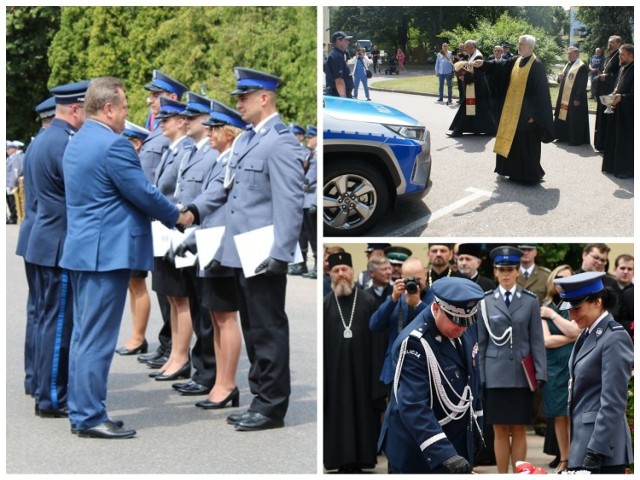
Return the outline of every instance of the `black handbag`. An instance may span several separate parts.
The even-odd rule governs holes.
[[[368,79],[372,78],[372,73],[371,71],[367,69],[366,72],[366,76]]]

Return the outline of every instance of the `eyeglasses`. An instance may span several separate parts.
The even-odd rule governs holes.
[[[590,256],[596,261],[600,263],[605,263],[607,262],[607,258],[603,258],[596,255],[592,253],[589,253],[589,257]]]

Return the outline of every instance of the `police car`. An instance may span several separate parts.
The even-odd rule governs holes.
[[[402,199],[422,198],[428,191],[431,168],[430,135],[425,126],[415,119],[392,107],[378,103],[328,96],[324,96],[323,162],[324,166],[323,207],[324,236],[361,235],[372,227]]]

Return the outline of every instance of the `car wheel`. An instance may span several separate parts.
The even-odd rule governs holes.
[[[388,210],[389,206],[388,193],[385,180],[377,170],[371,167],[350,161],[344,161],[337,165],[327,165],[323,190],[323,212],[324,236],[360,235],[374,226]]]

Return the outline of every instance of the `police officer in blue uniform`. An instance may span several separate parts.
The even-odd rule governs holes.
[[[511,246],[499,246],[490,252],[494,266],[494,274],[499,284],[497,288],[487,293],[481,304],[482,318],[478,321],[481,373],[486,395],[485,421],[493,425],[496,462],[499,473],[508,473],[510,463],[515,473],[515,462],[525,457],[527,447],[526,430],[533,418],[533,389],[541,389],[546,381],[547,375],[546,353],[540,315],[540,305],[536,294],[517,286],[522,250]],[[521,363],[530,353],[533,358],[534,378],[528,378]]]
[[[205,266],[197,272],[202,282],[202,305],[211,316],[209,323],[213,321],[216,353],[216,361],[215,384],[207,399],[196,403],[195,406],[205,409],[217,409],[224,408],[231,402],[232,406],[239,406],[239,391],[235,383],[235,378],[241,346],[241,334],[237,320],[238,301],[234,283],[234,269],[221,267],[213,271]],[[210,117],[202,124],[211,128],[210,137],[216,141],[216,147],[222,149],[212,170],[206,175],[201,192],[185,209],[193,216],[194,224],[199,224],[201,228],[225,227],[225,206],[228,191],[223,184],[226,165],[232,153],[233,138],[245,131],[246,124],[239,113],[218,101],[212,100]],[[177,256],[187,249],[193,253],[197,251],[195,235],[191,235],[176,250]],[[178,389],[182,393],[197,388],[186,386]]]
[[[160,121],[157,117],[160,110],[160,97],[180,101],[187,88],[184,84],[163,72],[157,69],[152,71],[152,80],[143,87],[150,92],[147,99],[151,112],[146,127],[152,132],[145,141],[139,154],[142,167],[148,180],[152,183],[154,182],[157,168],[165,151],[169,146],[170,142],[168,138],[163,135],[160,126]],[[169,303],[165,295],[157,294],[158,301],[163,320],[163,324],[158,335],[159,345],[156,351],[139,356],[138,360],[142,363],[152,360],[163,365],[170,355],[171,349],[170,308]]]
[[[288,265],[293,261],[303,216],[304,184],[303,164],[305,152],[286,126],[281,121],[276,109],[276,91],[281,81],[278,77],[267,73],[236,66],[237,88],[231,93],[238,98],[236,106],[244,121],[254,126],[237,138],[223,183],[229,190],[226,208],[226,228],[221,246],[214,258],[222,265],[233,268],[239,300],[241,321],[248,357],[250,361],[249,384],[254,397],[247,413],[230,415],[227,421],[241,431],[260,430],[283,427],[291,391],[289,360],[289,327],[285,307],[286,285]],[[233,236],[269,225],[274,227],[274,241],[269,255],[256,270],[257,275],[247,278],[242,271],[240,258]]]
[[[219,152],[211,148],[203,122],[209,119],[211,99],[188,91],[186,107],[182,114],[187,119],[186,126],[186,133],[195,143],[189,156],[184,158],[179,167],[176,188],[176,197],[180,206],[189,205],[202,191],[205,179],[214,167]],[[215,382],[216,361],[215,361],[212,324],[208,310],[201,307],[203,294],[201,281],[197,275],[197,266],[183,268],[183,277],[188,286],[192,324],[196,339],[191,351],[191,360],[194,371],[190,381],[172,385],[182,395],[200,395],[209,393]]]
[[[386,454],[392,473],[470,473],[473,465],[474,451],[481,440],[482,414],[477,334],[474,328],[478,304],[485,294],[478,285],[467,279],[446,277],[432,283],[433,303],[401,332],[393,347],[395,371],[392,393],[379,440],[379,448]]]
[[[302,274],[303,277],[317,279],[317,259],[318,255],[317,246],[317,196],[316,192],[317,184],[317,154],[316,150],[317,142],[317,128],[313,125],[308,125],[306,130],[307,146],[309,153],[304,165],[305,171],[305,182],[304,187],[305,193],[304,206],[304,229],[307,233],[307,237],[314,256],[314,265],[311,271]]]
[[[341,30],[332,34],[331,41],[334,46],[327,59],[324,64],[324,70],[328,95],[348,98],[352,98],[353,80],[345,58],[349,45],[349,41],[352,37]]]
[[[154,272],[152,278],[152,286],[153,290],[168,297],[172,307],[168,320],[172,326],[172,349],[168,358],[160,357],[146,362],[148,367],[161,370],[149,375],[159,381],[168,381],[190,376],[190,367],[189,352],[192,329],[190,314],[189,295],[193,290],[186,280],[193,275],[175,267],[170,258],[156,257],[154,261]],[[177,189],[178,176],[181,168],[188,160],[194,148],[194,141],[186,135],[186,118],[183,114],[186,104],[166,97],[160,97],[161,108],[157,116],[160,120],[163,134],[170,142],[168,149],[163,153],[161,161],[156,170],[154,185],[173,203],[178,204]],[[168,321],[163,316],[163,321]],[[189,317],[187,322],[185,315]],[[179,344],[175,343],[179,338]]]
[[[37,212],[36,197],[33,187],[33,175],[31,167],[33,163],[33,153],[36,149],[35,145],[40,138],[40,134],[45,130],[44,123],[45,118],[49,125],[55,114],[55,97],[53,95],[35,107],[43,121],[43,126],[27,148],[23,164],[23,184],[25,203],[24,209],[25,215],[21,224],[16,249],[16,255],[22,256],[25,264],[25,273],[28,285],[27,312],[25,334],[25,348],[24,355],[25,377],[24,382],[25,394],[34,396],[36,391],[36,334],[37,330],[35,310],[36,306],[36,267],[25,259],[29,239],[34,220]]]
[[[39,137],[30,152],[25,180],[31,195],[35,196],[36,209],[24,258],[27,262],[35,266],[37,298],[35,302],[37,368],[36,413],[43,417],[67,417],[67,389],[69,350],[73,320],[72,315],[71,294],[68,273],[61,265],[67,225],[65,177],[63,171],[62,158],[68,143],[85,121],[83,105],[85,94],[90,82],[85,81],[52,88],[51,92],[56,98],[56,114],[50,126]]]
[[[570,311],[571,320],[584,330],[576,342],[569,360],[570,377],[569,386],[569,413],[571,420],[570,452],[568,466],[569,470],[587,470],[592,473],[623,474],[627,466],[633,463],[633,450],[629,425],[626,419],[626,408],[628,400],[628,386],[634,363],[633,346],[632,340],[622,325],[615,321],[609,311],[615,305],[616,293],[603,283],[604,272],[585,272],[568,277],[555,279],[554,283],[560,288],[560,297],[565,301],[559,308]]]
[[[306,264],[308,249],[310,238],[307,232],[306,224],[303,220],[299,238],[299,243],[302,254],[302,261],[289,266],[288,274],[292,275],[303,275],[308,273],[308,269]],[[298,140],[308,156],[308,150],[304,142],[306,134],[306,130],[301,126],[291,122],[288,127]],[[306,165],[306,157],[303,166],[306,174],[305,163]]]

